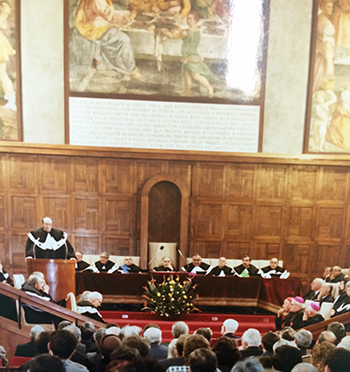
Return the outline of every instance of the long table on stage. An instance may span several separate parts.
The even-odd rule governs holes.
[[[286,297],[293,297],[301,294],[301,283],[299,279],[295,278],[282,279],[278,278],[265,279],[258,277],[240,278],[236,276],[217,277],[197,275],[192,277],[193,283],[198,285],[195,291],[200,297],[195,301],[197,306],[203,305],[208,306],[226,306],[259,307],[271,311],[276,312],[280,307]],[[141,304],[145,301],[142,296],[148,280],[155,279],[157,283],[162,283],[164,274],[166,277],[171,273],[156,273],[126,274],[115,273],[111,274],[103,273],[76,273],[77,295],[86,290],[99,292],[103,295],[104,303],[137,303]],[[176,273],[182,281],[188,278],[188,274],[184,273]]]

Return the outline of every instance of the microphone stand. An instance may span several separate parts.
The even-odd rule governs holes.
[[[187,260],[182,253],[179,248],[176,248],[178,253],[179,253],[180,257],[184,260],[185,264],[186,267],[188,264]]]
[[[150,265],[155,259],[158,255],[164,248],[164,246],[161,246],[157,251],[156,253],[148,263],[149,272],[150,271],[151,271]]]

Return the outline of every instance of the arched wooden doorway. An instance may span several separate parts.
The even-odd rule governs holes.
[[[187,185],[178,177],[170,175],[157,175],[148,180],[145,184],[141,192],[141,225],[140,248],[140,264],[142,268],[147,268],[148,258],[148,251],[149,233],[153,234],[152,239],[158,238],[175,239],[179,241],[179,248],[182,252],[186,253],[187,237],[189,191]],[[157,196],[164,200],[164,205],[173,205],[175,209],[175,217],[180,219],[176,222],[176,226],[172,226],[168,229],[168,225],[173,223],[172,218],[166,219],[167,231],[163,232],[161,236],[157,227],[149,229],[150,205],[154,208],[155,204],[151,201],[150,204],[150,196]],[[151,221],[154,222],[156,213],[165,216],[168,211],[161,211],[162,205],[157,205],[156,210],[151,212]],[[179,210],[177,214],[177,210],[176,201],[180,201]],[[169,197],[173,197],[174,201],[170,201]],[[177,231],[174,229],[177,225]]]

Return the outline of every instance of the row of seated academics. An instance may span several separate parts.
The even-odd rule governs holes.
[[[220,257],[215,267],[203,261],[200,255],[197,254],[192,257],[191,262],[181,268],[181,272],[187,272],[193,274],[197,274],[217,276],[236,276],[241,277],[260,276],[264,278],[278,277],[282,279],[288,278],[290,273],[282,267],[278,265],[278,258],[271,259],[268,266],[263,267],[260,269],[253,265],[249,256],[243,256],[241,264],[232,268],[226,265],[226,257]],[[138,273],[145,271],[133,263],[133,258],[129,256],[124,258],[124,264],[119,265],[110,260],[107,252],[102,253],[99,260],[93,263],[84,261],[82,252],[76,252],[75,255],[77,260],[76,265],[76,271],[79,272],[87,271],[96,273],[101,272],[111,273],[118,272],[123,274]],[[163,272],[175,272],[176,270],[173,265],[170,257],[165,256],[162,260],[162,265],[153,268],[152,271]]]

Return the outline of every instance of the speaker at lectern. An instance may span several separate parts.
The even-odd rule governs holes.
[[[167,256],[168,258],[169,256],[172,261],[173,265],[173,267],[176,267],[177,259],[177,253],[176,249],[177,243],[165,242],[149,242],[148,258],[148,262],[149,262],[153,259],[154,260],[150,263],[149,268],[152,269],[155,267],[161,266],[163,264],[162,261],[163,257]]]

